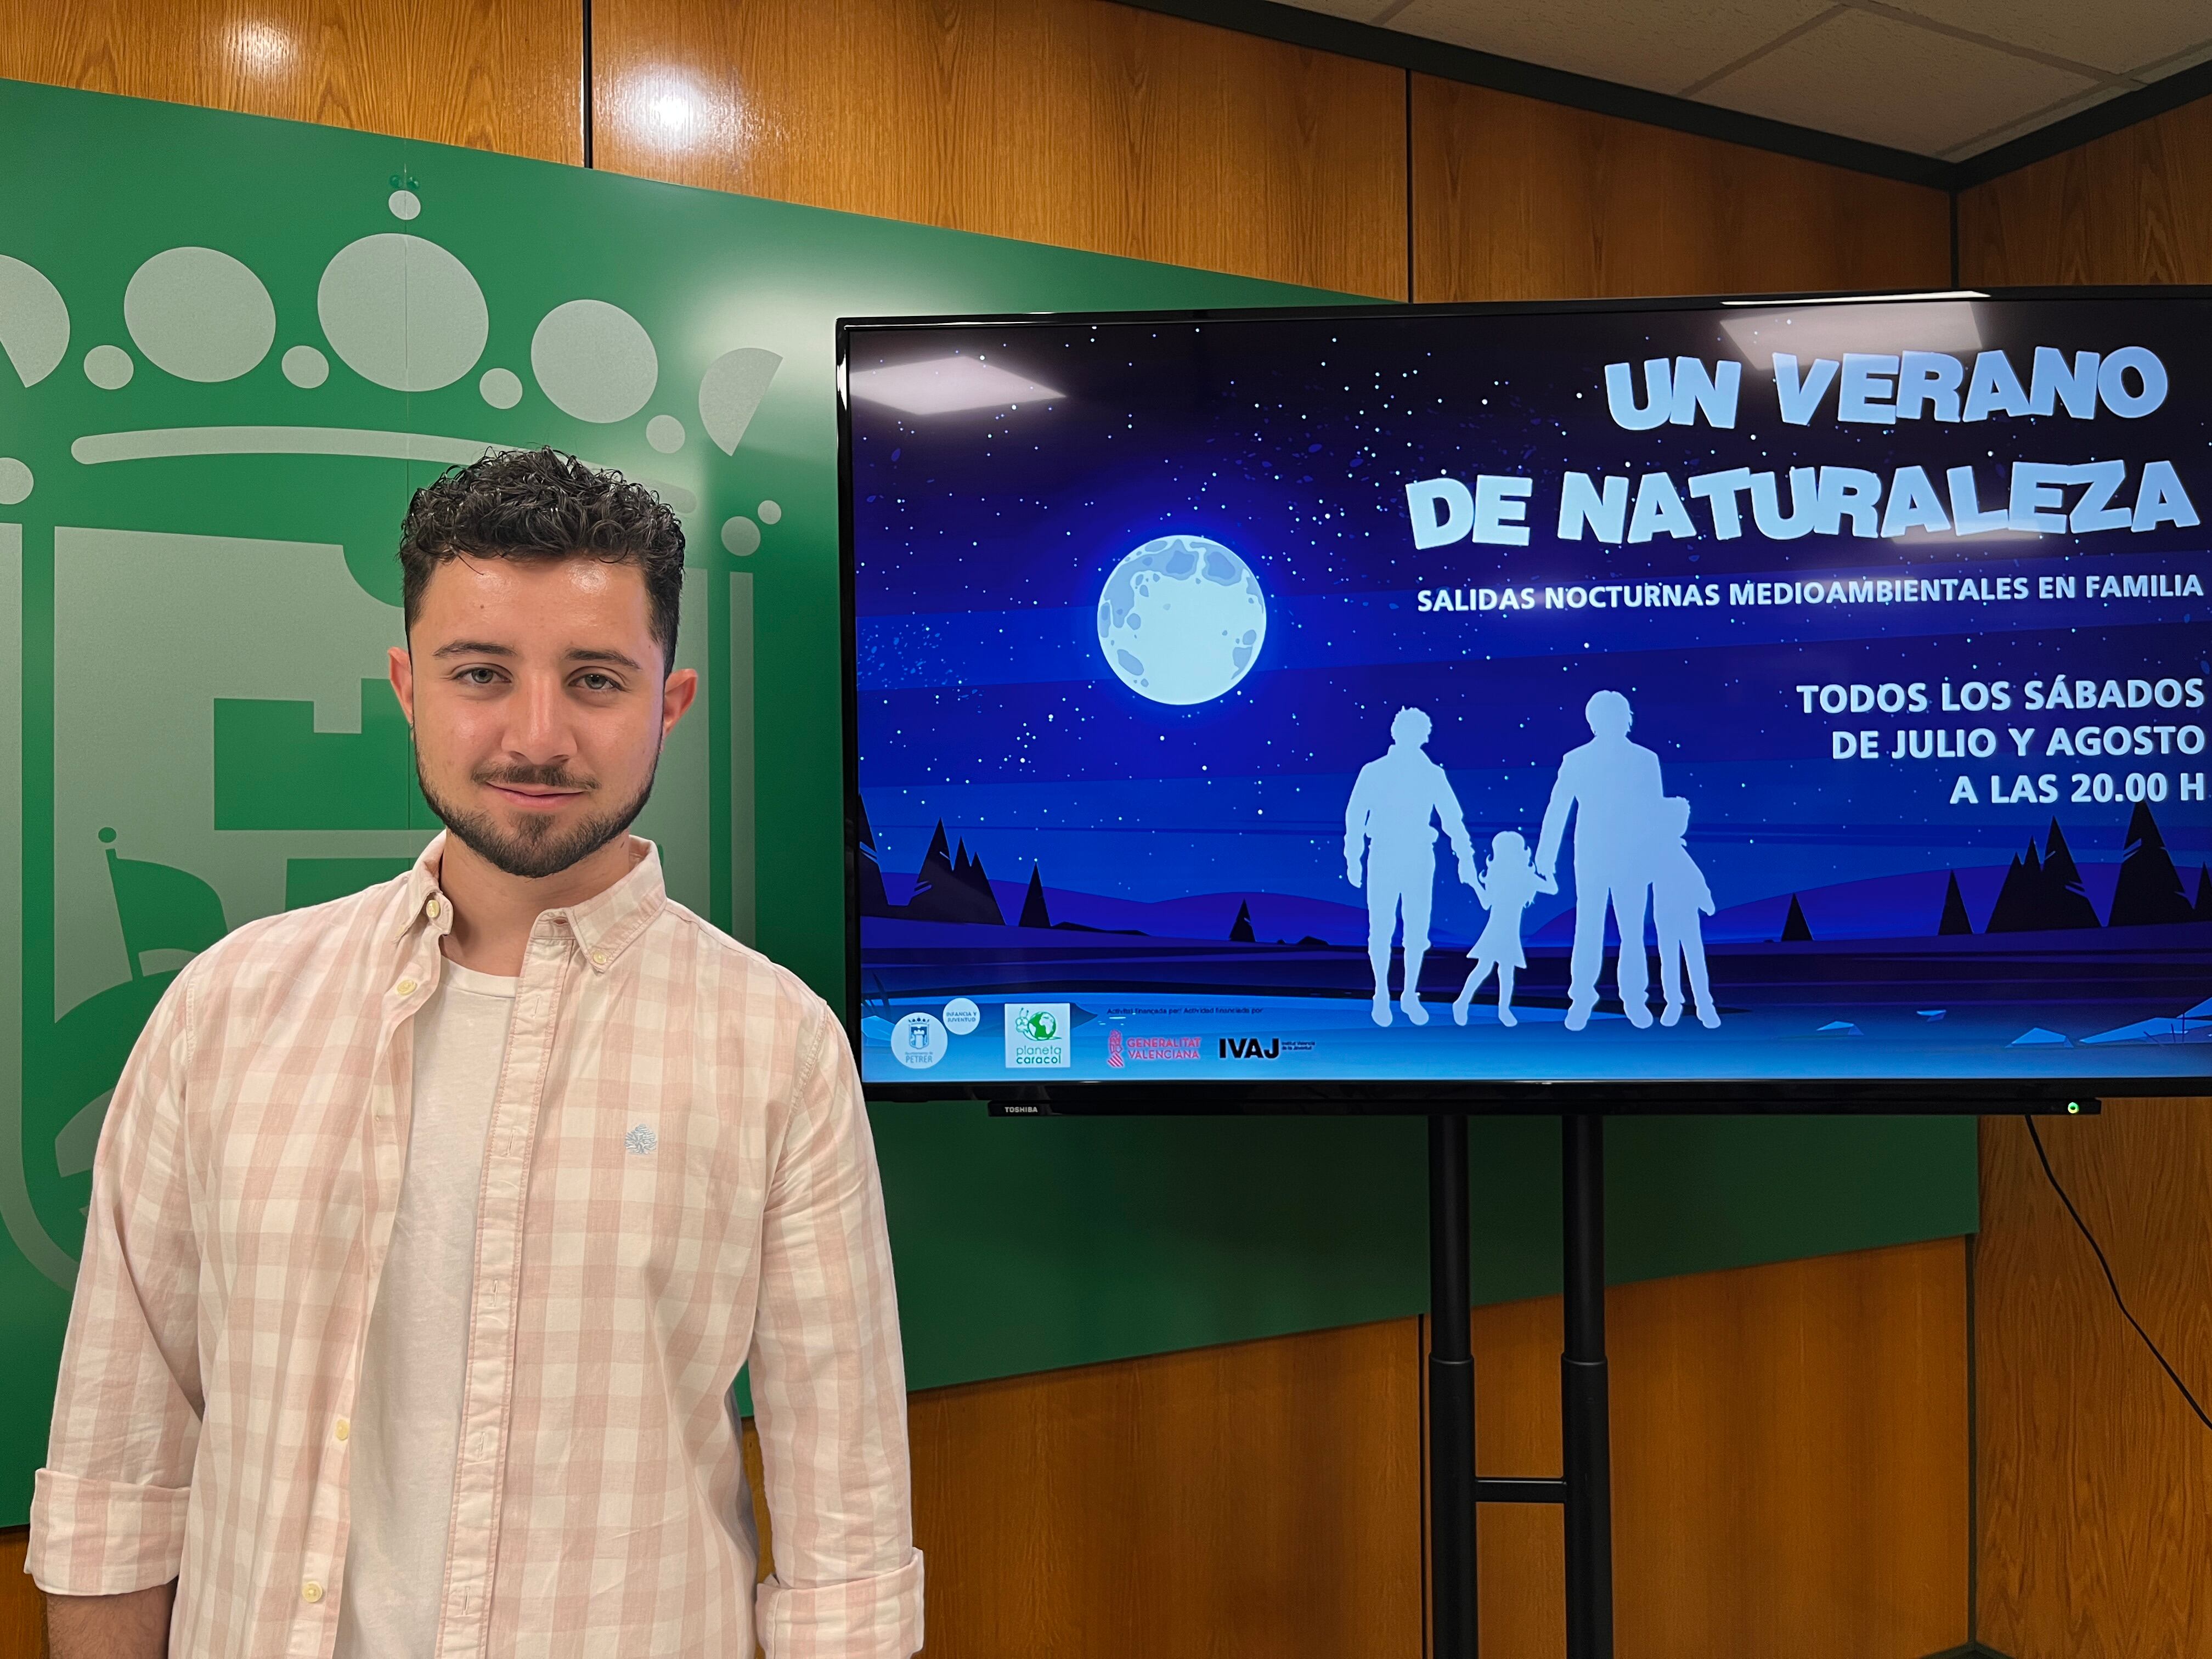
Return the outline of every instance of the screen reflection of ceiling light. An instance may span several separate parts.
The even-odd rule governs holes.
[[[1966,298],[1945,296],[1898,301],[1735,309],[1726,314],[1720,327],[1737,352],[1755,372],[1771,372],[1772,357],[1778,353],[1794,354],[1802,364],[1820,358],[1839,360],[1846,352],[1894,356],[1905,350],[1968,355],[1981,349],[1983,339],[1973,305]]]
[[[233,39],[240,58],[249,72],[263,75],[276,74],[290,67],[296,49],[289,34],[281,28],[266,21],[253,20],[239,24]]]
[[[1972,532],[1961,535],[1950,530],[1933,531],[1920,526],[1886,538],[1894,545],[1917,548],[1939,545],[1950,550],[1977,544],[2031,542],[2043,540],[2046,534],[2059,534],[2063,532],[2045,532],[2027,529],[2016,529],[2008,526],[1984,531]]]
[[[1061,399],[1066,394],[1012,372],[963,355],[950,357],[857,371],[848,376],[849,394],[854,398],[883,404],[917,416]]]

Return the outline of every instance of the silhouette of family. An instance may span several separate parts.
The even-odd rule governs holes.
[[[1469,957],[1474,964],[1453,1006],[1454,1021],[1464,1026],[1476,990],[1494,971],[1499,1024],[1517,1025],[1512,1006],[1516,971],[1527,966],[1521,937],[1522,916],[1538,895],[1558,892],[1557,860],[1571,823],[1575,913],[1565,1030],[1583,1030],[1596,1006],[1608,912],[1619,933],[1614,981],[1626,1018],[1638,1030],[1652,1024],[1645,947],[1647,910],[1656,934],[1661,959],[1662,1025],[1674,1026],[1693,995],[1699,1023],[1710,1030],[1721,1023],[1711,997],[1699,918],[1715,909],[1710,886],[1685,845],[1689,802],[1664,793],[1658,756],[1629,739],[1633,712],[1620,692],[1601,690],[1584,706],[1591,739],[1563,756],[1532,855],[1522,835],[1508,830],[1492,836],[1488,860],[1480,870],[1462,809],[1443,769],[1424,751],[1434,728],[1421,709],[1401,708],[1393,720],[1389,750],[1361,769],[1346,808],[1344,851],[1347,879],[1367,896],[1374,1023],[1393,1024],[1389,973],[1394,934],[1402,938],[1405,968],[1398,1007],[1415,1026],[1429,1021],[1417,993],[1432,909],[1436,838],[1440,830],[1455,852],[1459,875],[1489,915]]]

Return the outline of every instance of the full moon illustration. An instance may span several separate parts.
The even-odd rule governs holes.
[[[1147,542],[1125,556],[1107,579],[1098,603],[1098,637],[1106,661],[1123,684],[1151,701],[1184,707],[1208,702],[1229,691],[1249,672],[1264,642],[1267,623],[1266,601],[1255,576],[1242,557],[1226,546],[1201,536],[1166,536]]]

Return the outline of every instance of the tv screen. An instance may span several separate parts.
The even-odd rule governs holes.
[[[2074,292],[845,324],[841,334],[849,664],[851,1026],[871,1092],[890,1097],[1421,1099],[1482,1103],[2029,1106],[2094,1091],[2204,1092],[2212,1042],[2212,807],[2207,802],[2212,300],[2202,292]]]

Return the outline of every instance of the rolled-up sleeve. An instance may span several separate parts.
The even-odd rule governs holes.
[[[203,1417],[197,1334],[200,1256],[193,1222],[185,1099],[192,1054],[190,973],[170,986],[137,1044],[112,1096],[96,1154],[83,1253],[61,1365],[46,1465],[37,1472],[27,1569],[42,1589],[65,1595],[113,1595],[157,1586],[178,1577],[185,1542],[191,1475]]]
[[[763,1224],[760,1297],[750,1371],[774,1540],[775,1573],[758,1590],[757,1632],[769,1659],[905,1659],[922,1646],[922,1560],[913,1545],[904,1376],[891,1261],[872,1141],[851,1054],[825,1006],[811,1018],[769,1188]]]

